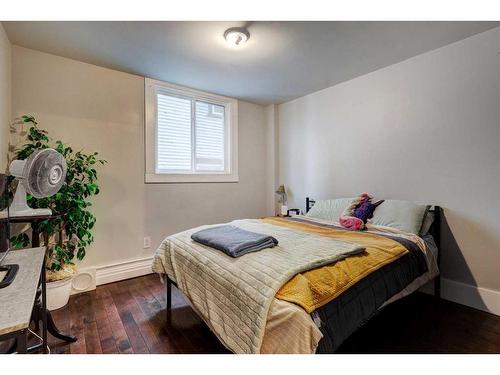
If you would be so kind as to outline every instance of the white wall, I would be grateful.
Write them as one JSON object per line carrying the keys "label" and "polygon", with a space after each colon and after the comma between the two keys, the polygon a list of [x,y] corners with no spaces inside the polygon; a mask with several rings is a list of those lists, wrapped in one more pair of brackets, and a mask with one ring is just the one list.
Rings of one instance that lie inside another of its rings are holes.
{"label": "white wall", "polygon": [[7,171],[7,160],[9,136],[9,126],[11,122],[11,45],[7,36],[1,23],[0,24],[0,173]]}
{"label": "white wall", "polygon": [[[83,266],[95,266],[111,264],[148,257],[167,235],[199,225],[227,221],[238,218],[257,218],[266,214],[266,120],[264,107],[239,101],[239,183],[155,184],[144,184],[144,78],[14,46],[13,51],[13,115],[18,116],[27,113],[35,115],[40,126],[47,129],[52,137],[68,142],[77,149],[82,148],[89,151],[97,151],[110,163],[99,169],[101,194],[94,199],[94,211],[97,217],[95,232],[95,243],[89,250]],[[143,236],[152,236],[152,249],[143,250]]]}
{"label": "white wall", "polygon": [[279,159],[280,181],[289,187],[289,205],[304,207],[304,197],[325,198],[351,196],[366,191],[372,192],[379,197],[410,200],[441,205],[445,208],[446,224],[443,230],[442,269],[445,278],[490,290],[498,300],[500,288],[500,147],[500,27],[486,32],[284,104],[279,106]]}

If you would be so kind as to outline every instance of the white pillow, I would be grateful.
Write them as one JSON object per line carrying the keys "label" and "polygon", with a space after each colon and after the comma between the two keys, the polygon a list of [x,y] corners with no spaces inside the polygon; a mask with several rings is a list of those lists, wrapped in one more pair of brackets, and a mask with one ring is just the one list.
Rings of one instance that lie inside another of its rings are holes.
{"label": "white pillow", "polygon": [[354,198],[338,198],[340,199],[318,200],[306,215],[309,217],[321,219],[338,222],[340,217],[343,212],[349,205]]}
{"label": "white pillow", "polygon": [[372,224],[392,227],[407,232],[415,234],[419,234],[419,233],[425,213],[429,206],[406,201],[392,200],[385,200],[382,204],[378,206],[371,221]]}

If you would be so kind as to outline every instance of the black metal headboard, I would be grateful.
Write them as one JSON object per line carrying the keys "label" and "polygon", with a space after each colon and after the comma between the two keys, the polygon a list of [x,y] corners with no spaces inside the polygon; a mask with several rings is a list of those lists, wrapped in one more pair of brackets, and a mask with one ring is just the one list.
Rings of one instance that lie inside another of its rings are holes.
{"label": "black metal headboard", "polygon": [[308,197],[306,197],[306,213],[312,208],[316,201]]}
{"label": "black metal headboard", "polygon": [[440,206],[434,206],[433,208],[428,211],[433,212],[434,212],[434,220],[429,230],[429,232],[433,237],[438,249],[440,249],[441,231],[442,209]]}

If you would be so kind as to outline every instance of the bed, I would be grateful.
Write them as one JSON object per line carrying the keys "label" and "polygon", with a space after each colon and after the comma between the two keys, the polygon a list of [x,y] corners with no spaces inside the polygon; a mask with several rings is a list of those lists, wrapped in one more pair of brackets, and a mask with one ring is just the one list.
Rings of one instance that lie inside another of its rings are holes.
{"label": "bed", "polygon": [[[434,219],[425,237],[384,226],[370,224],[364,232],[349,231],[330,220],[299,215],[287,218],[276,217],[234,221],[230,223],[243,229],[275,236],[280,241],[280,246],[235,258],[229,257],[221,252],[192,241],[191,234],[208,226],[195,228],[169,236],[163,242],[154,255],[152,269],[165,280],[167,297],[167,314],[171,308],[171,285],[177,286],[187,298],[193,308],[226,347],[234,353],[334,353],[346,338],[389,304],[413,292],[434,278],[435,294],[439,297],[439,248],[441,207],[435,206],[428,211],[433,213]],[[314,206],[315,200],[306,198],[306,213]],[[360,247],[364,249],[360,254],[354,250]]]}

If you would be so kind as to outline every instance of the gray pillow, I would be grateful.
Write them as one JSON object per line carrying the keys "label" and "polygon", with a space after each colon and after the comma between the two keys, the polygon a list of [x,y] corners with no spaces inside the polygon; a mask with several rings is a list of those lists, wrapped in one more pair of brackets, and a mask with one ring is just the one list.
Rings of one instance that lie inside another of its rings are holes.
{"label": "gray pillow", "polygon": [[413,202],[396,200],[385,200],[385,202],[378,206],[371,221],[372,224],[392,227],[409,233],[418,234],[422,226],[424,215],[428,209],[428,205],[417,204]]}
{"label": "gray pillow", "polygon": [[318,200],[306,215],[308,217],[321,219],[338,222],[340,217],[343,212],[349,205],[354,198],[337,198],[339,199]]}

